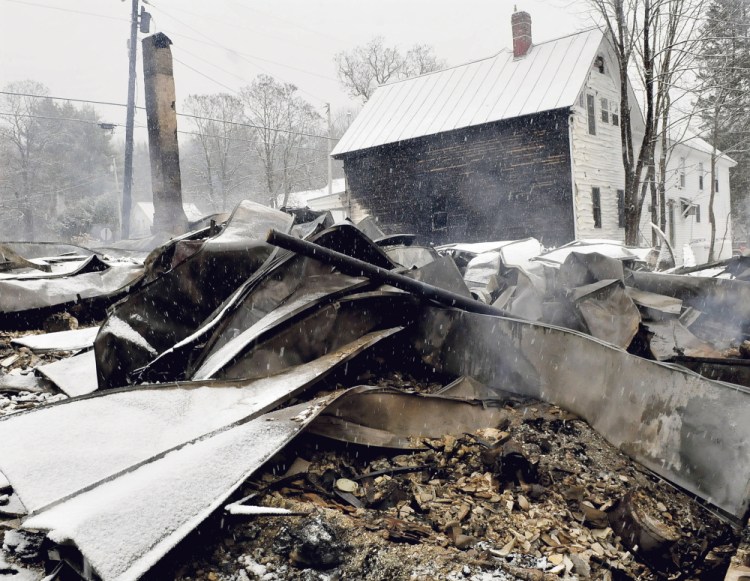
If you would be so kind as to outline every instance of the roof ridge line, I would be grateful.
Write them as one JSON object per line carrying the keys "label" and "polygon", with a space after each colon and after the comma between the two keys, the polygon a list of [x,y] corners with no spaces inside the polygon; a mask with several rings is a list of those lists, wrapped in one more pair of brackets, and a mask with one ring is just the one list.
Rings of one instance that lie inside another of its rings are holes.
{"label": "roof ridge line", "polygon": [[[492,55],[479,58],[425,73],[412,77],[390,81],[378,86],[379,87],[389,86],[443,72],[484,61],[497,58],[500,54],[505,53],[512,52],[512,48],[504,47]],[[569,37],[593,31],[598,31],[604,33],[599,27],[593,25],[577,31],[555,38],[546,40],[539,43],[532,43],[531,48],[562,40]]]}

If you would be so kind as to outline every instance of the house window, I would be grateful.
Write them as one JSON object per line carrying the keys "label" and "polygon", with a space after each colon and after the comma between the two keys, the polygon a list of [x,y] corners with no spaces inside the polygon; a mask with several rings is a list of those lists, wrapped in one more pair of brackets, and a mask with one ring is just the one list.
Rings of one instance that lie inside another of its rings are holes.
{"label": "house window", "polygon": [[700,205],[696,203],[695,208],[695,219],[696,223],[700,223],[701,219]]}
{"label": "house window", "polygon": [[596,135],[595,105],[595,99],[593,95],[587,93],[587,102],[588,124],[588,131],[590,135]]}
{"label": "house window", "polygon": [[614,102],[610,103],[611,107],[611,121],[613,126],[619,126],[619,108]]}
{"label": "house window", "polygon": [[719,192],[719,181],[718,176],[715,180],[715,192]]}
{"label": "house window", "polygon": [[602,228],[601,213],[601,201],[600,188],[594,187],[592,190],[592,205],[594,224],[594,228]]}
{"label": "house window", "polygon": [[704,167],[702,162],[698,164],[698,178],[699,190],[703,190],[704,188]]}
{"label": "house window", "polygon": [[674,210],[675,204],[673,200],[668,200],[668,213],[669,235],[669,241],[671,246],[674,247],[675,243],[676,236],[675,227],[675,214]]}
{"label": "house window", "polygon": [[584,95],[585,94],[581,93],[579,95],[579,105],[582,109],[584,106]]}
{"label": "house window", "polygon": [[686,161],[684,157],[682,157],[679,161],[679,187],[684,189],[685,185],[685,161]]}
{"label": "house window", "polygon": [[602,56],[597,56],[595,62],[594,61],[594,66],[598,71],[599,73],[604,74],[605,72],[605,67],[604,60]]}
{"label": "house window", "polygon": [[446,196],[442,195],[433,199],[432,204],[432,231],[442,231],[447,230],[448,224],[448,217],[446,203]]}
{"label": "house window", "polygon": [[625,207],[624,190],[617,190],[618,216],[618,228],[625,228]]}
{"label": "house window", "polygon": [[608,100],[604,98],[600,99],[601,111],[601,119],[603,123],[609,123],[609,113]]}

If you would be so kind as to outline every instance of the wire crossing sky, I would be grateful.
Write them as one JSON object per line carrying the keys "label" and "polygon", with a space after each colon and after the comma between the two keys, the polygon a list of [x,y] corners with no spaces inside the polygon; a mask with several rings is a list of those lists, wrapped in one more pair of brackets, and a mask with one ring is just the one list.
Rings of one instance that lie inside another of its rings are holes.
{"label": "wire crossing sky", "polygon": [[[178,106],[188,95],[198,93],[237,92],[259,74],[269,74],[281,81],[295,83],[305,99],[322,112],[325,102],[331,102],[334,109],[356,105],[339,85],[333,60],[336,53],[354,48],[380,34],[387,44],[406,50],[415,44],[432,44],[438,57],[453,65],[488,56],[511,45],[510,16],[515,6],[532,14],[534,40],[541,41],[566,34],[592,24],[582,1],[550,0],[467,0],[459,6],[452,0],[283,0],[268,2],[253,0],[216,0],[200,2],[193,0],[149,0],[145,8],[152,14],[151,33],[163,32],[173,40]],[[113,0],[0,0],[0,15],[5,26],[0,39],[0,84],[32,78],[48,87],[50,94],[118,104],[125,102],[127,89],[127,45],[130,3]],[[122,107],[96,104],[103,121],[117,125],[124,123],[125,113]],[[144,105],[140,52],[138,66],[137,105]],[[137,111],[136,124],[145,125],[145,113]],[[136,129],[136,139],[145,140],[145,129]]]}

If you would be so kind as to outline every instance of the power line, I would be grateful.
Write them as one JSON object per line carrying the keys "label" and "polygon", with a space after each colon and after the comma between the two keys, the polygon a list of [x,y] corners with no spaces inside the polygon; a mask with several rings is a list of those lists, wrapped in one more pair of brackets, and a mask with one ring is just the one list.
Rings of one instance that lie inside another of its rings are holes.
{"label": "power line", "polygon": [[177,58],[173,56],[173,60],[178,63],[184,66],[198,74],[222,87],[237,95],[239,95],[236,90],[204,73],[191,66]]}
{"label": "power line", "polygon": [[[200,116],[181,112],[175,113],[179,116],[243,127],[269,131],[273,131],[322,139],[329,139],[328,136],[265,126],[254,124],[230,121]],[[113,106],[126,107],[126,104],[121,103],[98,101],[76,98],[71,98],[2,91],[0,91],[0,94],[42,99],[60,100],[83,103]],[[40,118],[54,120],[66,120],[87,122],[93,124],[99,125],[100,122],[69,118],[51,117],[47,117],[39,115],[17,115],[34,118]],[[14,116],[16,113],[0,113],[0,115]],[[193,68],[181,61],[177,61],[189,68]],[[124,125],[113,123],[109,124],[119,127]],[[135,107],[144,111],[146,107]],[[192,69],[201,74],[199,70]]]}
{"label": "power line", "polygon": [[[232,22],[209,15],[201,14],[184,9],[182,6],[170,6],[169,9],[174,10],[200,18],[203,21],[207,20],[215,22],[225,26],[247,31],[267,37],[282,42],[289,43],[288,39],[272,35],[257,27],[249,27],[243,24],[239,24],[236,22]],[[299,46],[311,50],[315,47],[294,41]],[[161,10],[161,6],[156,6],[152,3],[149,4],[159,10]]]}
{"label": "power line", "polygon": [[[163,15],[168,17],[195,32],[206,40],[200,40],[185,34],[179,33],[171,33],[203,44],[207,44],[221,49],[227,52],[235,54],[252,65],[274,76],[279,76],[261,66],[248,60],[249,58],[266,61],[281,66],[294,69],[304,73],[330,80],[336,80],[331,78],[296,67],[240,52],[222,45],[212,38],[206,35],[201,31],[151,3],[157,10],[161,11]],[[324,103],[329,101],[301,88],[299,90],[307,94]]]}
{"label": "power line", "polygon": [[21,0],[5,0],[3,1],[17,4],[50,9],[55,10],[89,16],[112,20],[129,22],[129,20],[117,17],[73,9],[54,6]]}
{"label": "power line", "polygon": [[[0,94],[33,98],[56,100],[82,103],[87,104],[92,104],[110,106],[126,107],[126,104],[112,102],[83,99],[52,96],[40,95],[6,91],[0,91]],[[145,107],[137,107],[135,108],[145,110]]]}
{"label": "power line", "polygon": [[189,55],[194,58],[199,60],[221,71],[226,74],[234,77],[238,79],[244,83],[248,82],[245,77],[232,72],[206,59],[195,54],[181,46],[175,47],[178,51]]}
{"label": "power line", "polygon": [[[19,117],[41,119],[56,121],[66,121],[77,122],[100,126],[103,122],[75,118],[57,117],[9,112],[0,112],[0,116]],[[105,123],[108,125],[119,127],[123,126],[122,124],[110,123]]]}
{"label": "power line", "polygon": [[[93,125],[101,126],[100,122],[74,118],[56,117],[18,113],[6,112],[0,112],[0,116],[21,117],[27,118],[42,119],[54,121],[65,121],[76,122]],[[265,128],[257,126],[194,116],[187,114],[179,114],[184,116],[211,121],[254,128],[266,129],[285,132],[286,130],[281,129]],[[228,141],[233,141],[249,143],[256,143],[255,141],[234,137],[211,135],[209,137],[216,139],[222,139]],[[308,150],[327,154],[327,151],[311,147],[295,145],[291,145],[290,148],[295,149]],[[201,136],[204,134],[183,130],[177,130],[178,133],[195,136]],[[107,125],[118,127],[124,127],[124,124],[107,123]],[[146,129],[148,126],[136,125],[135,128],[140,129]],[[313,137],[322,137],[309,134],[300,134]],[[296,134],[298,132],[291,132]]]}
{"label": "power line", "polygon": [[178,115],[195,119],[215,122],[238,126],[264,130],[268,130],[314,138],[329,139],[328,136],[296,131],[277,128],[266,127],[258,125],[230,121],[205,117],[198,116],[185,113],[178,113]]}
{"label": "power line", "polygon": [[324,33],[314,29],[304,27],[290,20],[282,18],[273,14],[269,14],[254,7],[241,3],[229,0],[231,4],[234,4],[240,7],[277,20],[281,22],[295,27],[307,32],[323,37],[323,38],[336,40],[340,43],[344,43],[348,42],[339,37],[331,35],[328,30]]}
{"label": "power line", "polygon": [[[196,136],[204,136],[213,139],[219,139],[227,141],[234,141],[255,144],[258,142],[241,138],[216,135],[205,135],[200,133],[181,130],[176,131],[179,133]],[[308,150],[311,151],[328,154],[328,151],[306,146],[290,145],[289,148],[294,149]]]}

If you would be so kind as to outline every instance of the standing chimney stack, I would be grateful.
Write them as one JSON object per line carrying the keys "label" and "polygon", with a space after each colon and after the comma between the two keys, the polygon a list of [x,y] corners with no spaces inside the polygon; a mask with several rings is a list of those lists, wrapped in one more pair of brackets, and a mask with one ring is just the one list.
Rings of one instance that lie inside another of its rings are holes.
{"label": "standing chimney stack", "polygon": [[531,20],[530,14],[524,11],[512,13],[512,23],[513,45],[514,58],[521,58],[527,54],[532,45]]}

